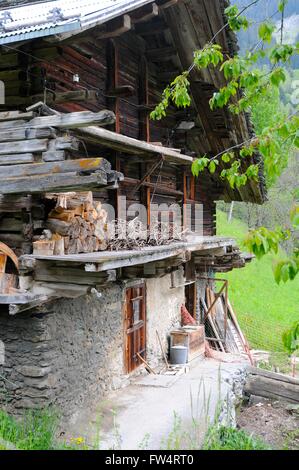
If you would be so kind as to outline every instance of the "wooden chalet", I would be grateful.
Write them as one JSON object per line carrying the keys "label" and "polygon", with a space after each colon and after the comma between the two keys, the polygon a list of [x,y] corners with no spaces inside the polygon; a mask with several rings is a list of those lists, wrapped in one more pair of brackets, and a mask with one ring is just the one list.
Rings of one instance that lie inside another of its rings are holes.
{"label": "wooden chalet", "polygon": [[[155,331],[159,331],[165,346],[170,329],[179,325],[181,305],[185,303],[192,315],[200,322],[207,281],[217,273],[244,266],[246,261],[233,239],[216,237],[216,200],[241,201],[261,204],[265,197],[262,169],[259,182],[249,181],[243,188],[233,189],[220,176],[221,167],[214,175],[205,172],[196,180],[191,174],[191,163],[196,156],[207,154],[212,156],[249,138],[252,133],[249,117],[245,114],[233,117],[226,109],[211,112],[208,101],[215,91],[225,84],[224,76],[216,69],[199,72],[194,70],[191,76],[192,106],[186,110],[171,108],[167,117],[160,122],[150,121],[149,114],[159,101],[166,85],[192,62],[193,51],[203,46],[221,29],[218,39],[227,55],[233,56],[237,51],[236,37],[224,27],[226,0],[62,0],[42,2],[7,0],[0,5],[0,76],[5,94],[0,111],[0,273],[0,338],[5,344],[7,355],[1,377],[8,379],[2,383],[9,396],[9,408],[15,410],[55,403],[68,414],[72,408],[98,396],[99,392],[119,387],[142,363],[140,356],[153,364],[162,358]],[[126,208],[138,203],[146,207],[147,227],[174,203],[182,208],[182,225],[193,227],[197,205],[203,208],[202,234],[192,231],[184,238],[156,246],[148,245],[141,248],[110,250],[107,242],[98,234],[106,222],[101,209],[106,203],[115,209],[115,219],[120,218],[120,202],[125,195]],[[257,160],[256,156],[244,163],[244,168]],[[160,206],[159,215],[153,210],[154,205]],[[74,394],[74,383],[79,391],[77,399]],[[49,230],[54,237],[46,238]]]}

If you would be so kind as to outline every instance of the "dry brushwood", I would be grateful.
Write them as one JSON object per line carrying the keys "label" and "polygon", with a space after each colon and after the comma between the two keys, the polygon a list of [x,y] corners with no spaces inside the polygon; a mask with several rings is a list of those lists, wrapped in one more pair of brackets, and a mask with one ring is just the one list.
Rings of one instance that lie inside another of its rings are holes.
{"label": "dry brushwood", "polygon": [[108,223],[108,250],[114,251],[140,249],[150,246],[157,246],[168,245],[177,241],[185,241],[185,231],[182,230],[174,224],[165,223],[158,220],[152,223],[150,229],[147,229],[138,218],[136,218],[128,222],[120,219]]}

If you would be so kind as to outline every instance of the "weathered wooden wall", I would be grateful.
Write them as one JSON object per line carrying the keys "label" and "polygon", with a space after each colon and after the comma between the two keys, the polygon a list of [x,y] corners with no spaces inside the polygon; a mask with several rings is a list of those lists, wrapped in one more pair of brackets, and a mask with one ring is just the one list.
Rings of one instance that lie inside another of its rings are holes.
{"label": "weathered wooden wall", "polygon": [[[97,39],[94,43],[87,38],[74,43],[64,43],[50,44],[39,42],[31,42],[19,52],[7,52],[0,57],[0,78],[8,83],[6,101],[8,108],[23,108],[36,101],[45,99],[49,106],[61,112],[68,112],[84,110],[98,111],[108,107],[116,113],[116,123],[110,129],[127,136],[152,142],[158,142],[166,146],[183,148],[187,150],[187,134],[174,132],[180,117],[171,111],[166,119],[159,122],[150,121],[149,112],[160,99],[164,84],[161,80],[159,66],[147,51],[149,46],[141,36],[131,31],[113,39]],[[117,192],[105,190],[95,196],[106,202],[116,204],[116,196],[126,195],[127,199],[127,206],[138,201],[149,206],[150,202],[157,204],[190,203],[194,205],[196,201],[204,203],[204,235],[215,235],[215,207],[210,185],[203,180],[194,181],[191,176],[190,168],[173,166],[165,162],[157,167],[138,190],[133,189],[156,161],[149,160],[144,163],[134,157],[87,144],[86,149],[89,156],[103,156],[112,162],[113,168],[124,173],[125,179]],[[193,180],[193,196],[187,195],[187,180]],[[153,214],[148,213],[148,224]]]}

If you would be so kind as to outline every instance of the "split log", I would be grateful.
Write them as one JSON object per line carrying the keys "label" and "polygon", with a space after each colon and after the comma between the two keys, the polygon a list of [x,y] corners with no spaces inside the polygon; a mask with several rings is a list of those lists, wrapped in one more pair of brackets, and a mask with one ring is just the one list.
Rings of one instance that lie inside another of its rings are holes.
{"label": "split log", "polygon": [[54,254],[55,242],[55,240],[38,240],[40,241],[33,242],[33,254],[35,255],[39,255],[50,256]]}
{"label": "split log", "polygon": [[49,218],[46,223],[46,227],[53,233],[57,233],[62,236],[65,236],[69,235],[69,232],[71,228],[71,224],[67,222],[53,218]]}
{"label": "split log", "polygon": [[[51,199],[57,199],[56,207],[49,213],[49,217],[46,223],[46,227],[51,235],[51,240],[55,240],[55,245],[53,248],[53,254],[58,255],[68,254],[89,253],[95,252],[107,249],[107,225],[106,227],[107,214],[102,208],[101,203],[93,204],[92,192],[82,193],[48,194],[47,197]],[[46,234],[41,237],[46,238]],[[36,249],[40,250],[39,245]]]}
{"label": "split log", "polygon": [[0,276],[0,293],[3,294],[9,294],[12,290],[16,289],[18,280],[17,275],[4,273],[1,273]]}

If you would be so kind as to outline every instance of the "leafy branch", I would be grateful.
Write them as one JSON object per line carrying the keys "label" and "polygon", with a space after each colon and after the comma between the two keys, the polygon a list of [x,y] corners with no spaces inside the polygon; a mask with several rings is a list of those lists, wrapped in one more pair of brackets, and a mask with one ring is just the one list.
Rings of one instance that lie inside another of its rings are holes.
{"label": "leafy branch", "polygon": [[[280,88],[287,78],[286,66],[294,56],[299,53],[299,45],[283,44],[285,10],[288,0],[277,0],[277,12],[281,12],[281,24],[279,30],[270,18],[261,23],[258,30],[258,44],[243,56],[226,57],[219,43],[215,45],[215,40],[222,31],[228,27],[235,32],[250,27],[250,21],[242,14],[254,5],[258,4],[260,0],[254,0],[240,11],[237,6],[232,5],[225,9],[227,21],[224,25],[203,48],[194,52],[193,63],[164,90],[161,101],[151,114],[151,118],[158,120],[166,116],[169,106],[174,105],[181,109],[191,106],[190,80],[189,76],[193,69],[200,71],[212,67],[222,72],[227,84],[214,93],[210,100],[211,111],[227,107],[230,112],[237,115],[245,111],[250,111],[261,98],[267,99],[267,96]],[[291,115],[280,117],[273,125],[265,126],[256,137],[225,149],[216,155],[202,155],[192,163],[192,173],[197,177],[206,170],[211,174],[217,173],[219,177],[227,181],[232,188],[239,188],[247,184],[248,180],[258,180],[260,168],[258,163],[249,164],[244,171],[243,160],[260,153],[263,157],[268,182],[273,181],[280,175],[286,164],[289,155],[282,157],[280,150],[288,144],[288,152],[299,147],[299,118],[297,109]],[[280,244],[291,235],[281,227],[272,232],[263,227],[255,231],[250,231],[245,242],[247,248],[259,258],[269,253],[278,253]],[[299,272],[299,256],[296,250],[290,258],[277,261],[274,267],[274,274],[277,282],[293,279]],[[295,231],[299,229],[298,206],[291,210],[291,223]],[[271,68],[262,68],[258,65],[260,59],[268,59]],[[273,35],[280,32],[280,41],[277,45],[273,43]]]}

